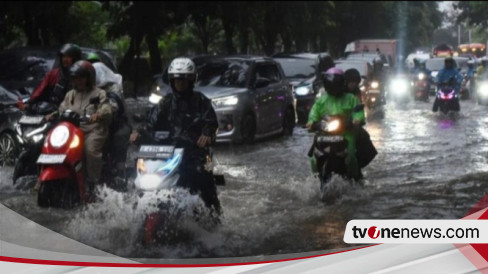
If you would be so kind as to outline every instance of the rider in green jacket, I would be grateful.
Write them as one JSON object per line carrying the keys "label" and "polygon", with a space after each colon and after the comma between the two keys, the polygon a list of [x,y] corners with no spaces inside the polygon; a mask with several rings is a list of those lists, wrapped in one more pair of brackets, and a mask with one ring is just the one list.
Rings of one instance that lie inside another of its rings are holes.
{"label": "rider in green jacket", "polygon": [[[339,115],[352,118],[347,120],[352,121],[353,126],[357,128],[365,123],[365,114],[360,101],[354,95],[344,92],[346,88],[344,78],[344,72],[340,69],[335,67],[330,69],[325,73],[324,80],[324,84],[327,94],[319,98],[315,103],[310,111],[307,126],[310,129],[313,123],[319,121],[327,116],[332,116]],[[356,180],[361,178],[360,169],[356,155],[356,143],[354,129],[350,127],[343,136],[348,142],[347,156],[346,158],[347,176]],[[313,165],[311,169],[315,169]]]}

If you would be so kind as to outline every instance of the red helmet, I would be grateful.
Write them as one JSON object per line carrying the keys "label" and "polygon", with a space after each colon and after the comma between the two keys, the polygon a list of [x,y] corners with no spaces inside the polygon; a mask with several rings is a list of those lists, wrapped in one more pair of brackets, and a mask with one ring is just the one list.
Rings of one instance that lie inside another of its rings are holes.
{"label": "red helmet", "polygon": [[95,86],[96,82],[96,73],[94,68],[92,64],[88,61],[84,60],[80,60],[73,64],[73,65],[70,69],[70,76],[74,76],[81,77],[87,79],[87,87],[91,87]]}

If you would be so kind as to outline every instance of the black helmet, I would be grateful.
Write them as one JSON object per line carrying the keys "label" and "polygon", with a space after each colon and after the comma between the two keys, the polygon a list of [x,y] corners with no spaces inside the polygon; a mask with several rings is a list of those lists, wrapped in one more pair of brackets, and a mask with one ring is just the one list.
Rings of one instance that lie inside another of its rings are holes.
{"label": "black helmet", "polygon": [[82,54],[81,50],[79,46],[75,44],[67,43],[62,46],[59,52],[60,57],[61,56],[64,55],[71,56],[69,57],[73,58],[73,63],[81,59],[81,54]]}
{"label": "black helmet", "polygon": [[324,80],[324,88],[326,89],[327,93],[333,96],[339,97],[344,94],[345,85],[344,78],[344,73],[341,69],[334,67],[333,67],[328,70],[327,71],[324,75],[323,82]]}
{"label": "black helmet", "polygon": [[445,66],[445,68],[449,69],[453,69],[455,67],[455,63],[453,58],[452,57],[448,57],[444,60]]}
{"label": "black helmet", "polygon": [[344,76],[346,84],[350,82],[354,82],[358,84],[361,82],[361,77],[359,71],[356,69],[353,68],[349,69],[344,72]]}
{"label": "black helmet", "polygon": [[75,76],[82,77],[86,79],[87,79],[87,87],[91,87],[95,86],[96,82],[96,73],[94,68],[92,64],[88,61],[84,60],[80,60],[73,64],[73,65],[70,69],[70,76]]}

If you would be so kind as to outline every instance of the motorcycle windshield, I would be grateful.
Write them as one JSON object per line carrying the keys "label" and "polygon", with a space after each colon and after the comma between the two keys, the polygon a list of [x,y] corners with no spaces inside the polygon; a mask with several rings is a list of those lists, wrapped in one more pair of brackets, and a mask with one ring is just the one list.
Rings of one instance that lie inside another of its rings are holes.
{"label": "motorcycle windshield", "polygon": [[168,189],[176,186],[179,177],[178,175],[177,168],[181,160],[181,155],[177,153],[174,157],[164,160],[143,160],[143,165],[142,170],[138,170],[138,175],[135,182],[137,188],[144,190]]}

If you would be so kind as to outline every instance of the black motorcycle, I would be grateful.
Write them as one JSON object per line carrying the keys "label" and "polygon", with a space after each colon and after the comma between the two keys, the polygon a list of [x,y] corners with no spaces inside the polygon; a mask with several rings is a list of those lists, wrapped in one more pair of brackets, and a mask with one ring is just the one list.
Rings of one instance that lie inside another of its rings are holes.
{"label": "black motorcycle", "polygon": [[46,102],[39,102],[28,107],[15,126],[16,138],[21,147],[21,152],[16,162],[13,174],[13,184],[16,184],[17,180],[22,176],[37,174],[37,166],[36,161],[41,153],[43,143],[47,134],[54,124],[50,122],[48,122],[44,119],[45,115],[49,114],[57,110],[57,107],[53,104]]}
{"label": "black motorcycle", "polygon": [[334,173],[342,176],[346,176],[346,161],[348,142],[345,138],[344,134],[347,128],[350,128],[350,126],[345,118],[341,116],[333,116],[312,124],[312,131],[316,132],[313,144],[309,154],[310,157],[314,157],[315,161],[315,165],[319,174],[321,195],[322,202],[333,203],[336,198],[330,191],[327,191],[327,184]]}

